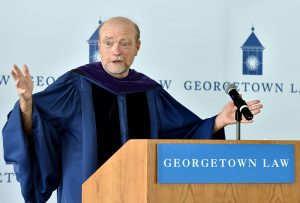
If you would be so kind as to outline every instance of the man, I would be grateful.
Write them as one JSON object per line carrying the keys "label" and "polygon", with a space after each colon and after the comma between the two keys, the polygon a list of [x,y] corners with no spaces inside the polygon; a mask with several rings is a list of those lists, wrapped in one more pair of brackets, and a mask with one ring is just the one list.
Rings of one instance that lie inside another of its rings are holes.
{"label": "man", "polygon": [[[21,186],[22,194],[26,202],[46,202],[54,190],[58,188],[58,202],[81,202],[81,184],[118,149],[129,139],[137,138],[210,139],[225,139],[223,128],[227,125],[234,123],[234,106],[232,102],[228,103],[218,116],[203,120],[199,118],[172,98],[160,85],[146,76],[131,69],[130,67],[140,47],[139,30],[136,24],[124,17],[114,17],[104,22],[99,31],[99,46],[102,63],[89,64],[70,71],[65,74],[42,92],[32,95],[32,82],[27,66],[23,65],[23,74],[15,64],[12,70],[12,75],[16,83],[16,88],[20,98],[11,112],[3,131],[4,154],[6,162],[14,164],[15,172]],[[262,106],[257,100],[248,103],[249,107],[253,114],[259,113]]]}

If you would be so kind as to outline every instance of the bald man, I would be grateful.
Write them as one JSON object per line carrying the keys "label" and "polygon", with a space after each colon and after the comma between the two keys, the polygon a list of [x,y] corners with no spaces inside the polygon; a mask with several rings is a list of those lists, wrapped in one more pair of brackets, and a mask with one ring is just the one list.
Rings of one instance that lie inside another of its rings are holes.
{"label": "bald man", "polygon": [[[26,202],[46,202],[54,190],[58,189],[58,202],[81,203],[81,186],[83,182],[129,139],[225,139],[223,128],[229,124],[235,123],[233,102],[226,104],[220,114],[207,119],[201,119],[171,97],[158,83],[146,76],[130,68],[140,48],[140,32],[138,26],[129,19],[122,17],[114,17],[104,22],[99,29],[99,44],[101,63],[88,64],[67,72],[42,92],[32,95],[33,86],[28,68],[24,64],[22,72],[15,64],[12,70],[12,75],[15,81],[19,100],[10,114],[3,131],[4,154],[6,162],[14,165],[16,176],[21,185],[22,194]],[[257,99],[248,103],[250,109],[254,115],[260,112],[261,105]],[[244,120],[242,122],[253,122]]]}

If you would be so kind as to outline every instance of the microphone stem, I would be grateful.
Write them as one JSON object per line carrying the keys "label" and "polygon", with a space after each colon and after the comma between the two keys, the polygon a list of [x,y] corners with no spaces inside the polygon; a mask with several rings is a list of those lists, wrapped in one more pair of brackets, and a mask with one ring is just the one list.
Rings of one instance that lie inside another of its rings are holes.
{"label": "microphone stem", "polygon": [[235,113],[236,125],[236,140],[240,140],[241,136],[241,132],[240,128],[241,124],[240,126],[241,122],[240,122],[242,119],[242,115],[239,109],[237,109]]}
{"label": "microphone stem", "polygon": [[240,140],[240,121],[237,121],[236,124],[236,140]]}

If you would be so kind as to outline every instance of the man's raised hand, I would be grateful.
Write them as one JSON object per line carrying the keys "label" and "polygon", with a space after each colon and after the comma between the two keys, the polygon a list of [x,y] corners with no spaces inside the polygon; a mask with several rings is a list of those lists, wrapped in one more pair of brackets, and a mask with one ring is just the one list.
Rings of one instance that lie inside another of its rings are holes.
{"label": "man's raised hand", "polygon": [[19,66],[14,65],[11,71],[11,74],[14,80],[16,85],[16,89],[19,96],[20,100],[19,100],[23,126],[24,130],[27,135],[30,135],[32,130],[32,101],[33,83],[27,65],[23,65],[22,69],[23,73],[18,67]]}
{"label": "man's raised hand", "polygon": [[20,98],[21,99],[25,99],[23,100],[28,101],[32,99],[33,84],[32,79],[29,72],[27,65],[23,65],[22,70],[23,68],[23,74],[21,71],[18,67],[17,65],[14,65],[11,71],[11,76],[12,74],[14,81],[15,79],[16,89],[18,94]]}

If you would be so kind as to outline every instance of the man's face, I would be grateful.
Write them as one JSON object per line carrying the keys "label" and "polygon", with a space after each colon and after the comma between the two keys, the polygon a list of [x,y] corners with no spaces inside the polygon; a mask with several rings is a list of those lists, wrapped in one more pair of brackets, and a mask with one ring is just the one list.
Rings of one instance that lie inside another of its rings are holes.
{"label": "man's face", "polygon": [[136,30],[134,26],[131,22],[123,20],[112,20],[107,22],[102,26],[101,30],[99,42],[100,55],[102,64],[105,71],[114,77],[119,78],[123,78],[128,75],[129,69],[134,60],[135,56],[136,56],[140,46],[140,41],[136,41]]}

